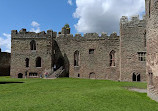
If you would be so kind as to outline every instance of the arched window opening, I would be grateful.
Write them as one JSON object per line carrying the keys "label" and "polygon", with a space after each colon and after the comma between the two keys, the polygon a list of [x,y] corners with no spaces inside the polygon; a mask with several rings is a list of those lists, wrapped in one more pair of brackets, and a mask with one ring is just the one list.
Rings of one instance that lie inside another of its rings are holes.
{"label": "arched window opening", "polygon": [[27,57],[25,60],[26,64],[26,67],[29,67],[29,59]]}
{"label": "arched window opening", "polygon": [[32,50],[36,50],[36,44],[35,40],[32,40],[30,43],[30,49]]}
{"label": "arched window opening", "polygon": [[140,79],[140,74],[138,74],[137,77],[137,82],[138,82],[142,81]]}
{"label": "arched window opening", "polygon": [[41,67],[41,59],[42,58],[38,57],[36,59],[36,67]]}
{"label": "arched window opening", "polygon": [[134,73],[133,72],[132,79],[132,80],[136,82],[140,82],[141,81],[141,77],[140,74],[136,73],[138,74]]}
{"label": "arched window opening", "polygon": [[79,51],[75,51],[74,54],[74,66],[79,66]]}
{"label": "arched window opening", "polygon": [[149,2],[149,17],[150,19],[151,11],[151,0]]}
{"label": "arched window opening", "polygon": [[115,51],[111,51],[110,54],[110,66],[115,66]]}
{"label": "arched window opening", "polygon": [[136,75],[137,74],[133,73],[133,78],[132,76],[133,81],[136,81]]}

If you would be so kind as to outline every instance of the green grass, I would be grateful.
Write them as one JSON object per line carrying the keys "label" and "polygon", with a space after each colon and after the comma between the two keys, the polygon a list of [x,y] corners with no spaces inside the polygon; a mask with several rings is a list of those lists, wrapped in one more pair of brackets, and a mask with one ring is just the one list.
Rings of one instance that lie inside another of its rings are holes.
{"label": "green grass", "polygon": [[119,82],[100,80],[76,79],[68,78],[64,78],[52,80],[36,79],[13,79],[4,77],[0,77],[0,81],[21,81],[26,82],[21,84],[0,84],[0,111],[158,111],[158,104],[154,101],[147,97],[146,93],[141,93],[130,91],[123,87],[131,87],[146,88],[146,83]]}

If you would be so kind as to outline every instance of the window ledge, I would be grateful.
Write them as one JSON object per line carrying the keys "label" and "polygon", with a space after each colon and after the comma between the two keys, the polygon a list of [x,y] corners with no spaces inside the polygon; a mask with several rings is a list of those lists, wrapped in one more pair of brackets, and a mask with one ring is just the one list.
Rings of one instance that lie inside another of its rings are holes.
{"label": "window ledge", "polygon": [[110,66],[110,68],[116,68],[116,66]]}

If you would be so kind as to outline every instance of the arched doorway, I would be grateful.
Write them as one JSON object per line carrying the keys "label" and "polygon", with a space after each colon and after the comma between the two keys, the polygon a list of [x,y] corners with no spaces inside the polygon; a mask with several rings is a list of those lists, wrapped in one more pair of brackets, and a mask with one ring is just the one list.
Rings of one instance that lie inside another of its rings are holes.
{"label": "arched doorway", "polygon": [[89,78],[92,79],[96,79],[96,74],[93,72],[92,71],[89,75]]}
{"label": "arched doorway", "polygon": [[19,73],[18,76],[18,78],[23,78],[23,74],[21,73]]}

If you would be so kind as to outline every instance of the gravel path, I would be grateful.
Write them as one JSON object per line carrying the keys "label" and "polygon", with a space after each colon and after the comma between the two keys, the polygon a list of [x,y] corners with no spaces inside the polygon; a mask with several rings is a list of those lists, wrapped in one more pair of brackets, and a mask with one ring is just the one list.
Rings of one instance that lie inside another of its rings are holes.
{"label": "gravel path", "polygon": [[141,93],[147,93],[147,89],[143,89],[135,88],[131,88],[128,90],[133,91],[135,91]]}

